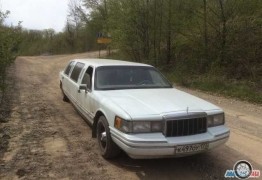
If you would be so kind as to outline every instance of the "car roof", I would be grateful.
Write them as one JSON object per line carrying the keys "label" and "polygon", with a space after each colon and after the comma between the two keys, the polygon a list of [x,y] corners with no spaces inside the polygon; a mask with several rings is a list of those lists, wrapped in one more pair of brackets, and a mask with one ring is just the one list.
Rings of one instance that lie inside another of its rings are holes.
{"label": "car roof", "polygon": [[124,66],[151,66],[151,65],[140,63],[125,61],[120,60],[104,59],[99,59],[91,58],[93,59],[89,58],[91,59],[73,59],[72,61],[80,62],[86,64],[91,65],[96,67],[105,66],[119,66],[117,65]]}

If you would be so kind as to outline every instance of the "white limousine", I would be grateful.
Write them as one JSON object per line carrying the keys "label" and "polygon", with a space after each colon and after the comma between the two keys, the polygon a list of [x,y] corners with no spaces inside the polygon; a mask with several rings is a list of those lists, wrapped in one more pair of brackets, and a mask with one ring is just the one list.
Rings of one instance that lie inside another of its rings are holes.
{"label": "white limousine", "polygon": [[225,117],[222,109],[206,101],[174,88],[167,80],[157,69],[150,65],[123,61],[103,59],[76,59],[69,62],[66,68],[60,72],[60,85],[63,95],[63,101],[70,101],[79,113],[92,127],[92,137],[97,138],[101,153],[104,158],[112,158],[117,156],[121,150],[127,153],[131,158],[140,159],[148,158],[177,157],[190,155],[204,152],[223,144],[228,140],[230,133],[229,128],[225,126]]}

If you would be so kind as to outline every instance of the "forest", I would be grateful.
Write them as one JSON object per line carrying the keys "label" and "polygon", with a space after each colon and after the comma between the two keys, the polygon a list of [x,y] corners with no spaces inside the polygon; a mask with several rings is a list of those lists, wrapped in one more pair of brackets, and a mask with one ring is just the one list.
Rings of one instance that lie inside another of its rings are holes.
{"label": "forest", "polygon": [[[8,67],[18,55],[46,55],[78,53],[102,49],[113,49],[118,50],[108,57],[152,64],[158,68],[173,82],[180,85],[242,99],[261,104],[262,100],[262,0],[256,0],[130,0],[71,0],[68,5],[68,15],[63,32],[55,32],[52,28],[40,31],[24,29],[22,22],[15,26],[9,27],[4,25],[5,18],[12,12],[0,12],[0,88],[2,92],[5,88],[6,71]],[[112,39],[112,43],[105,45],[97,44],[97,39],[99,35]]]}

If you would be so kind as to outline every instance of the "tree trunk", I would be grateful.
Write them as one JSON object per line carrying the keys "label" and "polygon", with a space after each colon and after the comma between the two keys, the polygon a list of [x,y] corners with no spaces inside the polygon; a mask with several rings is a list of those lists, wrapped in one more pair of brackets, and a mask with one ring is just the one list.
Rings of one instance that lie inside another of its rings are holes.
{"label": "tree trunk", "polygon": [[221,41],[220,48],[221,46],[220,53],[220,60],[222,65],[226,65],[225,58],[226,42],[226,32],[227,34],[226,19],[224,9],[224,0],[219,0],[219,2],[221,14],[222,29],[221,36]]}
{"label": "tree trunk", "polygon": [[162,35],[162,29],[163,15],[163,0],[160,0],[161,4],[160,9],[160,16],[159,29],[159,33],[158,48],[158,57],[161,57],[161,49]]}
{"label": "tree trunk", "polygon": [[201,70],[205,72],[206,68],[205,65],[208,60],[209,60],[208,49],[208,34],[207,30],[208,32],[207,27],[207,0],[203,0],[204,10],[204,60],[202,60],[201,65]]}
{"label": "tree trunk", "polygon": [[166,64],[170,64],[171,60],[171,10],[172,6],[171,8],[172,2],[171,4],[172,0],[169,0],[168,3],[168,10],[167,25],[167,55]]}
{"label": "tree trunk", "polygon": [[154,23],[153,21],[154,25],[154,29],[153,40],[153,54],[154,64],[156,65],[157,64],[156,49],[156,33],[157,29],[156,24],[156,19],[157,7],[157,3],[156,5],[157,1],[158,0],[155,0],[154,3]]}

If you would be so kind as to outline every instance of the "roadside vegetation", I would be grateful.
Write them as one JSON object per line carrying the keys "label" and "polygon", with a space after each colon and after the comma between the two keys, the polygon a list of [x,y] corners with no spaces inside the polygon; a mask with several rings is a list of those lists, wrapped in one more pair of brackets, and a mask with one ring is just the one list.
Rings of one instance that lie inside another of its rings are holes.
{"label": "roadside vegetation", "polygon": [[[11,42],[16,45],[15,40],[19,39],[19,45],[12,49],[12,54],[27,55],[45,55],[83,52],[101,49],[118,49],[118,51],[110,56],[116,59],[123,59],[151,64],[161,69],[168,77],[172,81],[180,85],[224,95],[262,104],[262,0],[193,0],[189,1],[179,0],[70,0],[67,20],[63,32],[57,33],[51,29],[40,31],[23,29],[22,24],[17,27],[6,28],[2,24],[0,29],[7,29],[11,32],[18,32],[18,38]],[[112,43],[101,45],[96,42],[98,36],[112,39]],[[1,13],[1,23],[6,15]]]}
{"label": "roadside vegetation", "polygon": [[8,11],[4,13],[0,11],[0,102],[2,105],[5,89],[7,88],[6,81],[7,73],[7,69],[14,60],[17,54],[19,41],[18,35],[21,28],[20,26],[9,28],[11,27],[6,27],[3,25],[4,19],[8,16],[9,12]]}
{"label": "roadside vegetation", "polygon": [[[258,104],[262,104],[262,93],[261,88],[258,87],[262,85],[251,81],[245,80],[230,79],[225,76],[217,76],[213,74],[205,73],[207,74],[195,75],[185,74],[175,68],[169,68],[158,66],[161,72],[167,77],[170,82],[174,83],[174,86],[180,86],[203,91],[218,95],[222,95],[228,97],[235,98],[246,101]],[[132,60],[128,58],[125,54],[118,51],[114,53],[106,57],[110,59]]]}
{"label": "roadside vegetation", "polygon": [[242,100],[251,102],[259,104],[262,104],[262,94],[261,89],[257,89],[259,85],[254,82],[253,82],[246,80],[242,80],[230,79],[224,76],[216,76],[207,74],[194,76],[189,76],[182,78],[180,78],[173,73],[168,71],[167,75],[171,81],[176,83],[181,86],[187,87],[193,89],[198,89],[202,91],[210,92],[217,95],[222,95],[228,97],[236,98]]}

